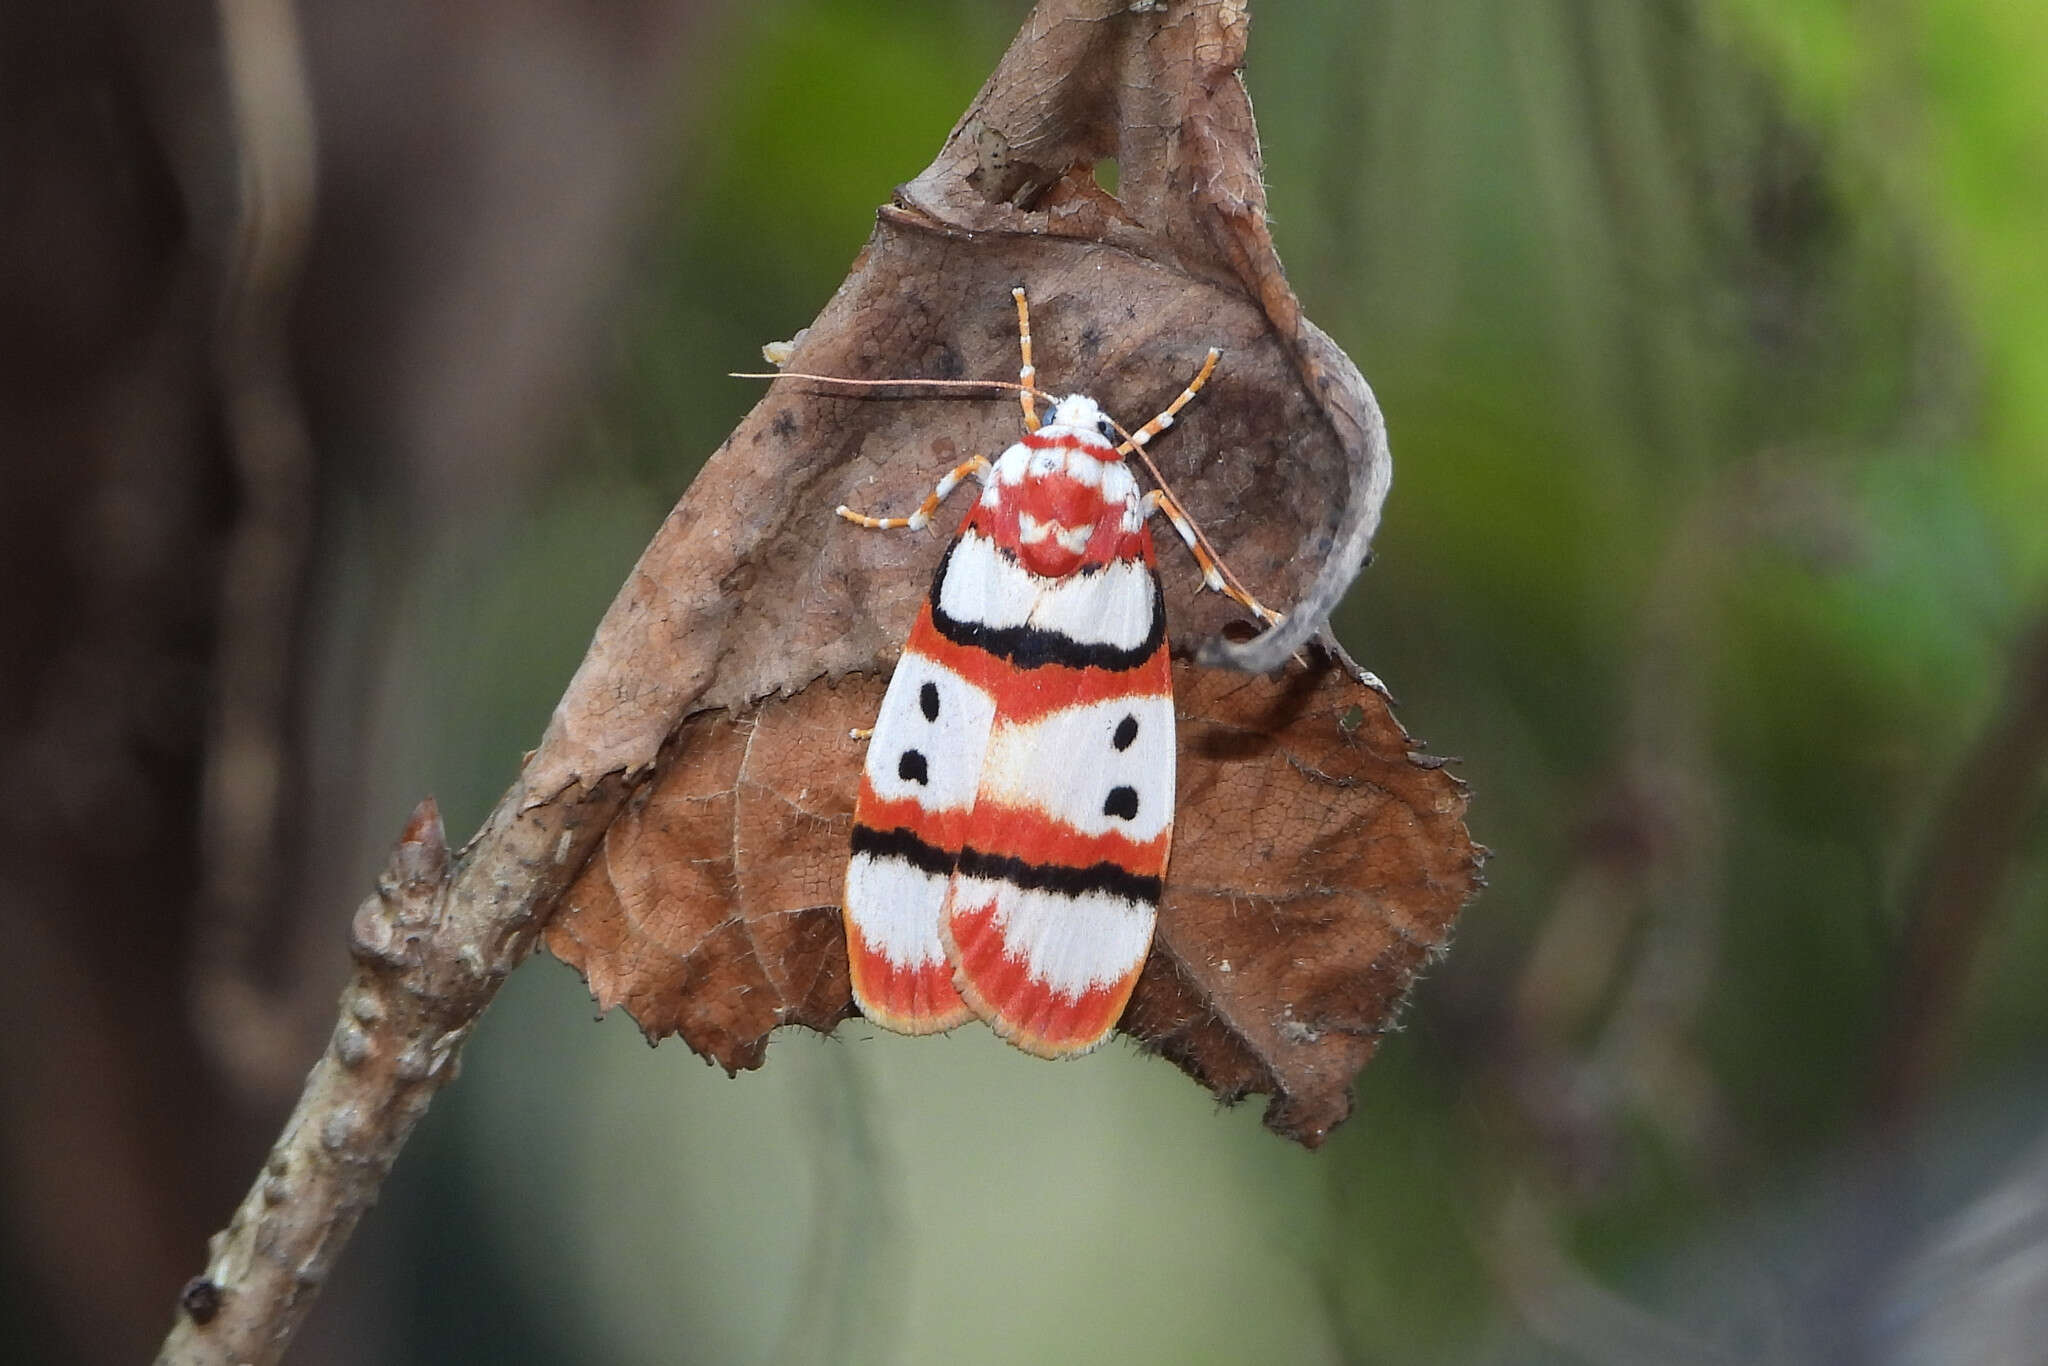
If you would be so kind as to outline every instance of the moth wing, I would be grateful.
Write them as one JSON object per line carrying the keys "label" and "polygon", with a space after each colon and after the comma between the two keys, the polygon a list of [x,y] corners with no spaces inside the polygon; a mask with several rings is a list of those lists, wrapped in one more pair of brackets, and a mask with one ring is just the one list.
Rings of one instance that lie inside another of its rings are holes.
{"label": "moth wing", "polygon": [[926,608],[914,626],[882,702],[865,758],[842,906],[854,998],[864,1015],[885,1028],[908,1035],[950,1030],[975,1015],[958,994],[940,936],[940,919],[980,780],[997,706],[992,692],[944,663],[946,650]]}
{"label": "moth wing", "polygon": [[[1079,1055],[1103,1042],[1120,1017],[1147,957],[1171,841],[1176,757],[1169,657],[1161,628],[1156,649],[1132,668],[1018,669],[995,681],[995,715],[941,926],[958,993],[995,1031],[1026,1052],[1051,1058]],[[1142,603],[1106,603],[1105,616],[1162,610],[1149,573]],[[1090,630],[1068,596],[1060,608],[1067,631]],[[1113,621],[1101,629],[1124,633]]]}

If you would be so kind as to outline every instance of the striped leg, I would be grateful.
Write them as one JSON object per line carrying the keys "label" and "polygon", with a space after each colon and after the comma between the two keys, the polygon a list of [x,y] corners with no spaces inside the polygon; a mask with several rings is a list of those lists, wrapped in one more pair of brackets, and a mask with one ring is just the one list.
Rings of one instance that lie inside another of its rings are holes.
{"label": "striped leg", "polygon": [[1028,431],[1037,431],[1040,425],[1035,409],[1034,394],[1036,369],[1033,360],[1028,305],[1024,288],[1020,286],[1013,289],[1012,294],[1017,309],[1021,358],[1019,377],[1022,388],[1019,395],[1025,425]]}
{"label": "striped leg", "polygon": [[1162,489],[1155,488],[1146,494],[1143,501],[1145,514],[1164,513],[1191,552],[1203,574],[1205,587],[1231,598],[1268,625],[1277,625],[1283,617],[1254,599],[1219,562],[1184,511],[1171,496]]}
{"label": "striped leg", "polygon": [[1210,378],[1220,359],[1221,351],[1211,347],[1200,371],[1168,408],[1130,436],[1119,448],[1122,453],[1129,454],[1144,447],[1161,432],[1172,426],[1178,412],[1192,400]]}
{"label": "striped leg", "polygon": [[952,470],[938,482],[934,490],[911,516],[899,518],[878,518],[856,512],[843,504],[836,507],[836,513],[843,518],[868,529],[921,529],[928,525],[939,506],[958,486],[962,480],[971,475],[984,483],[991,469],[990,463],[982,455],[975,455]]}

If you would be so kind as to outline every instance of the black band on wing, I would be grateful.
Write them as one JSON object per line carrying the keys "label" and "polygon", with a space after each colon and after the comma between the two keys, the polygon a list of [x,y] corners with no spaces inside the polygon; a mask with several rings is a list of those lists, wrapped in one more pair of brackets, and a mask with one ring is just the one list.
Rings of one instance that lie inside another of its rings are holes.
{"label": "black band on wing", "polygon": [[1055,864],[1035,864],[1010,856],[990,854],[964,847],[957,861],[956,875],[1004,882],[1023,891],[1043,890],[1073,897],[1099,892],[1142,904],[1157,905],[1162,893],[1162,878],[1133,873],[1114,863],[1103,860],[1085,869]]}
{"label": "black band on wing", "polygon": [[1085,868],[1054,864],[1036,864],[1011,856],[995,855],[965,847],[958,856],[925,841],[903,826],[886,831],[856,823],[851,834],[852,853],[902,860],[925,872],[938,876],[955,875],[1004,882],[1023,891],[1042,890],[1073,897],[1099,892],[1138,903],[1156,905],[1161,898],[1162,878],[1137,874],[1106,860]]}
{"label": "black band on wing", "polygon": [[952,618],[941,609],[943,584],[960,541],[957,537],[947,548],[937,569],[930,595],[933,624],[942,636],[957,644],[981,649],[1019,668],[1030,669],[1046,665],[1126,671],[1140,667],[1152,658],[1165,639],[1165,613],[1162,587],[1156,570],[1147,574],[1152,596],[1150,629],[1141,644],[1131,649],[1079,641],[1061,632],[1026,625],[997,628]]}
{"label": "black band on wing", "polygon": [[939,876],[948,876],[955,871],[956,857],[948,851],[925,841],[906,828],[898,827],[886,831],[856,823],[852,830],[851,844],[853,853],[896,859],[908,863],[924,872]]}

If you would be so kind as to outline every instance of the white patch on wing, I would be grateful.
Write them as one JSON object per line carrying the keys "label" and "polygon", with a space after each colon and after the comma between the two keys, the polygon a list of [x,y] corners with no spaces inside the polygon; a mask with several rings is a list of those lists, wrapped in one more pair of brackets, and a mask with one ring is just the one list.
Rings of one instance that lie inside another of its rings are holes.
{"label": "white patch on wing", "polygon": [[1046,585],[1054,582],[1036,576],[1002,554],[991,539],[974,532],[962,532],[949,560],[937,603],[940,612],[954,620],[999,629],[1024,625]]}
{"label": "white patch on wing", "polygon": [[[1149,568],[1140,561],[1114,561],[1097,568],[1054,579],[1036,575],[1002,553],[991,539],[974,532],[962,533],[950,558],[937,603],[940,612],[956,621],[998,629],[1029,625],[1061,633],[1078,642],[1132,650],[1151,637],[1156,604]],[[1052,535],[1051,524],[1019,519],[1023,534]]]}
{"label": "white patch on wing", "polygon": [[1118,560],[1087,572],[1071,574],[1043,593],[1027,617],[1030,625],[1063,634],[1080,643],[1105,645],[1127,650],[1136,648],[1151,637],[1157,605],[1149,569],[1142,561]]}
{"label": "white patch on wing", "polygon": [[[995,713],[994,698],[953,671],[915,652],[905,651],[886,691],[868,746],[864,770],[876,794],[887,799],[915,798],[927,811],[969,807],[974,798]],[[935,701],[935,715],[927,716],[926,701]]]}
{"label": "white patch on wing", "polygon": [[860,853],[851,858],[846,877],[845,908],[871,947],[889,961],[901,967],[915,967],[933,963],[945,958],[938,927],[951,879],[924,871],[903,860]]}
{"label": "white patch on wing", "polygon": [[[1176,753],[1172,699],[1169,695],[1143,694],[1067,708],[1026,723],[999,722],[991,733],[983,764],[981,794],[984,800],[1035,808],[1089,836],[1114,831],[1144,843],[1170,828],[1175,797]],[[1128,740],[1124,749],[1115,747],[1121,729]]]}
{"label": "white patch on wing", "polygon": [[951,906],[970,910],[993,904],[1008,956],[1023,957],[1032,977],[1047,983],[1055,993],[1073,996],[1118,982],[1142,963],[1149,950],[1156,915],[1154,906],[1102,892],[1071,896],[1049,891],[1026,891],[999,880],[959,877],[954,884]]}

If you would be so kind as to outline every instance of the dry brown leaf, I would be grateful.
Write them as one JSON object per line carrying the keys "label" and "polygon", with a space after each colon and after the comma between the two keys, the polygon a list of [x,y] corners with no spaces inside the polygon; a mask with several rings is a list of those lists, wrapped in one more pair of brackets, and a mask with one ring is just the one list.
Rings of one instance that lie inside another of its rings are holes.
{"label": "dry brown leaf", "polygon": [[[1192,377],[1210,345],[1226,353],[1210,387],[1152,452],[1182,500],[1254,593],[1292,618],[1249,656],[1216,640],[1234,608],[1193,588],[1198,581],[1184,556],[1163,556],[1177,640],[1233,651],[1228,662],[1276,668],[1315,630],[1365,557],[1390,477],[1382,424],[1369,387],[1341,351],[1301,316],[1267,236],[1251,111],[1238,76],[1248,25],[1241,5],[1197,0],[1139,12],[1113,0],[1045,0],[929,169],[898,192],[840,290],[803,335],[790,368],[852,378],[1015,378],[1018,361],[1010,289],[1029,289],[1041,385],[1091,395],[1128,426],[1149,419]],[[999,453],[1020,431],[1016,404],[987,399],[860,397],[782,379],[715,453],[652,541],[604,619],[523,780],[532,806],[612,774],[644,771],[685,716],[708,707],[739,709],[823,677],[887,670],[925,586],[930,549],[911,537],[847,535],[831,508],[906,510],[968,453]],[[1092,163],[1112,154],[1120,163],[1120,201],[1095,188]]]}
{"label": "dry brown leaf", "polygon": [[670,747],[680,761],[662,764],[656,779],[636,793],[567,894],[546,933],[550,950],[582,971],[601,1009],[624,1006],[652,1041],[678,1032],[693,1048],[732,1071],[759,1066],[769,1031],[788,1022],[827,1031],[850,1011],[850,988],[839,908],[860,754],[848,730],[869,724],[881,692],[871,679],[846,679],[743,714],[720,709],[693,715]]}
{"label": "dry brown leaf", "polygon": [[[1181,753],[1174,852],[1152,954],[1121,1029],[1178,1064],[1227,1102],[1255,1092],[1273,1097],[1265,1121],[1278,1132],[1314,1147],[1350,1110],[1350,1084],[1391,1022],[1417,971],[1445,942],[1452,919],[1477,886],[1478,854],[1462,827],[1465,791],[1438,763],[1417,760],[1382,698],[1333,665],[1269,679],[1180,664],[1175,672]],[[652,1040],[674,1033],[731,1071],[760,1065],[770,1030],[789,1023],[827,1031],[852,1012],[838,904],[862,748],[846,732],[871,723],[884,680],[868,677],[821,684],[743,715],[721,710],[694,715],[677,741],[692,761],[665,764],[612,828],[547,931],[550,950],[584,972],[601,1007],[624,1006]]]}
{"label": "dry brown leaf", "polygon": [[[1176,649],[1245,668],[1273,669],[1318,635],[1317,657],[1342,658],[1322,621],[1367,554],[1391,472],[1372,392],[1340,350],[1301,316],[1267,235],[1256,136],[1240,79],[1248,19],[1233,0],[1043,0],[932,166],[896,194],[846,281],[789,356],[790,369],[857,379],[1014,377],[1018,361],[1010,289],[1028,289],[1041,386],[1089,394],[1133,427],[1177,394],[1212,345],[1225,353],[1214,379],[1152,452],[1181,499],[1249,589],[1290,617],[1247,647],[1221,641],[1238,610],[1208,592],[1170,537],[1161,558]],[[832,516],[834,505],[902,513],[966,455],[998,453],[1020,434],[1015,402],[847,391],[788,377],[777,381],[709,462],[643,555],[600,628],[523,779],[526,810],[571,803],[608,779],[639,785],[547,931],[550,947],[583,970],[602,1005],[624,1004],[653,1037],[673,1031],[730,1069],[759,1065],[768,1032],[786,1022],[827,1029],[850,1010],[837,906],[860,751],[842,736],[872,715],[940,551],[937,537],[857,532]],[[1415,764],[1383,701],[1339,665],[1267,678],[1181,666],[1176,681],[1184,717],[1178,826],[1157,941],[1124,1027],[1226,1098],[1270,1094],[1269,1125],[1313,1145],[1348,1111],[1350,1082],[1477,879],[1459,785],[1437,768]],[[1093,163],[1115,156],[1122,176],[1114,199],[1094,184]]]}
{"label": "dry brown leaf", "polygon": [[1392,1023],[1419,969],[1446,944],[1453,919],[1478,888],[1481,857],[1463,825],[1467,791],[1438,761],[1418,757],[1383,697],[1335,666],[1253,678],[1186,666],[1175,676],[1181,764],[1173,852],[1152,954],[1120,1028],[1184,1068],[1227,1102],[1253,1092],[1270,1096],[1266,1125],[1313,1148],[1350,1113],[1350,1085]]}

